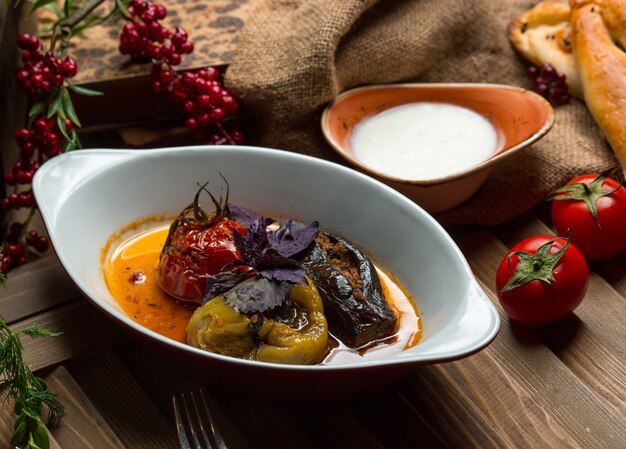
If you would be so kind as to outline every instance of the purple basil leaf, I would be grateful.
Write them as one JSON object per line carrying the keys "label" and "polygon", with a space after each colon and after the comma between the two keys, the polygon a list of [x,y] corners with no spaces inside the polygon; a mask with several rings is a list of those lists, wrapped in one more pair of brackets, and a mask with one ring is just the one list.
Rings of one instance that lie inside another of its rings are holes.
{"label": "purple basil leaf", "polygon": [[233,233],[235,243],[239,250],[244,261],[248,262],[253,260],[257,257],[261,256],[268,245],[268,241],[265,220],[262,216],[249,226],[245,236],[242,236],[237,233]]}
{"label": "purple basil leaf", "polygon": [[228,218],[238,222],[245,227],[248,228],[254,224],[257,221],[261,220],[265,222],[265,226],[271,224],[274,220],[270,218],[265,218],[256,212],[249,209],[243,208],[230,203],[226,206],[227,214]]}
{"label": "purple basil leaf", "polygon": [[308,225],[294,220],[288,220],[281,223],[279,229],[268,234],[269,246],[274,249],[282,256],[289,257],[294,255],[306,249],[316,236],[320,224],[316,221]]}
{"label": "purple basil leaf", "polygon": [[279,267],[281,268],[268,268],[257,271],[258,275],[264,278],[281,282],[288,282],[293,284],[298,283],[302,284],[306,284],[305,270],[301,267],[289,268]]}
{"label": "purple basil leaf", "polygon": [[230,290],[246,278],[247,274],[239,272],[239,270],[232,270],[230,271],[223,271],[216,274],[208,276],[206,286],[205,295],[202,301],[202,305],[206,304],[210,300]]}
{"label": "purple basil leaf", "polygon": [[223,295],[227,304],[241,313],[248,313],[261,312],[282,305],[288,298],[291,291],[292,285],[284,282],[278,282],[270,280],[257,276],[246,280],[242,282]]}
{"label": "purple basil leaf", "polygon": [[276,281],[284,281],[292,283],[306,283],[305,272],[303,268],[294,260],[278,255],[265,255],[256,259],[254,267],[259,276]]}

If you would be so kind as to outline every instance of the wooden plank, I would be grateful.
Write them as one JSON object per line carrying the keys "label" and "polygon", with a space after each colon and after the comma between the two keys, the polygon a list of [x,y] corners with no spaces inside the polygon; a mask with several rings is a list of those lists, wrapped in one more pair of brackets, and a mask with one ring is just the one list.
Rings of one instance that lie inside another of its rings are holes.
{"label": "wooden plank", "polygon": [[65,414],[59,426],[52,430],[52,434],[64,449],[122,449],[126,448],[83,392],[67,370],[63,367],[59,367],[45,378],[48,388],[57,393],[59,399],[65,408]]}
{"label": "wooden plank", "polygon": [[450,448],[451,446],[446,443],[440,433],[440,429],[435,430],[428,421],[428,417],[421,415],[411,403],[395,389],[392,388],[384,392],[354,401],[350,405],[350,410],[357,417],[364,427],[368,429],[381,441],[388,447],[409,449],[417,447],[426,449],[433,448]]}
{"label": "wooden plank", "polygon": [[214,391],[213,395],[216,401],[244,435],[253,447],[266,447],[279,449],[288,448],[310,449],[318,447],[300,423],[287,409],[284,404],[250,399],[222,394]]}
{"label": "wooden plank", "polygon": [[[626,323],[623,319],[626,314],[626,299],[599,275],[591,270],[587,295],[575,312],[575,316],[571,316],[554,326],[536,331],[539,336],[568,367],[591,388],[622,421],[626,423],[626,340]],[[550,234],[551,230],[542,222],[533,218],[496,229],[497,236],[508,246],[512,246],[519,241],[532,235]]]}
{"label": "wooden plank", "polygon": [[51,331],[63,333],[59,336],[55,337],[32,339],[26,336],[22,336],[22,341],[24,348],[24,360],[34,371],[57,364],[70,359],[87,354],[120,340],[125,335],[124,331],[111,320],[103,315],[90,304],[83,300],[77,300],[44,313],[15,323],[11,327],[15,332],[30,326],[35,322],[42,327]]}
{"label": "wooden plank", "polygon": [[452,234],[468,259],[477,278],[483,281],[483,286],[496,305],[503,319],[503,324],[498,337],[489,347],[478,354],[445,367],[450,379],[459,386],[497,427],[503,437],[514,447],[542,448],[557,447],[626,447],[626,427],[584,383],[548,349],[532,331],[524,327],[512,328],[496,300],[492,287],[496,268],[507,248],[486,230],[465,228],[461,230],[453,230]]}
{"label": "wooden plank", "polygon": [[295,416],[317,447],[324,448],[347,448],[351,447],[367,449],[382,449],[386,447],[393,447],[387,442],[383,443],[374,433],[374,432],[360,421],[349,407],[348,403],[323,402],[317,404],[313,403],[291,405],[288,409],[290,415]]}
{"label": "wooden plank", "polygon": [[24,319],[29,316],[37,314],[71,300],[80,297],[80,294],[58,261],[56,257],[51,255],[12,270],[5,288],[0,290],[0,313],[8,324]]}
{"label": "wooden plank", "polygon": [[400,392],[412,406],[419,410],[422,416],[426,416],[430,425],[437,430],[441,438],[451,447],[457,447],[483,449],[498,449],[506,447],[505,441],[495,427],[477,406],[465,394],[446,373],[446,368],[449,364],[439,366],[425,366],[419,368],[398,386]]}
{"label": "wooden plank", "polygon": [[175,431],[175,426],[173,420],[168,421],[159,411],[149,397],[116,356],[109,352],[105,352],[100,355],[84,360],[80,364],[71,367],[70,371],[77,383],[126,447],[136,449],[171,449],[179,446]]}

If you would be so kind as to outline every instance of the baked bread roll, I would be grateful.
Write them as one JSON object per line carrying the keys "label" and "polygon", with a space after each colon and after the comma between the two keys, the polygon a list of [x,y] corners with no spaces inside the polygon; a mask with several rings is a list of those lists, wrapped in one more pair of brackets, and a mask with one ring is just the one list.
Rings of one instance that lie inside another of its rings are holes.
{"label": "baked bread roll", "polygon": [[626,0],[570,0],[573,52],[578,68],[585,101],[596,122],[598,123],[622,166],[626,168],[626,54],[615,42],[619,42],[625,49],[626,37]]}
{"label": "baked bread roll", "polygon": [[533,64],[539,66],[549,62],[558,72],[564,74],[571,94],[582,99],[582,87],[572,52],[570,18],[570,8],[568,4],[557,1],[548,0],[540,3],[510,23],[508,30],[509,38],[514,47],[522,56]]}

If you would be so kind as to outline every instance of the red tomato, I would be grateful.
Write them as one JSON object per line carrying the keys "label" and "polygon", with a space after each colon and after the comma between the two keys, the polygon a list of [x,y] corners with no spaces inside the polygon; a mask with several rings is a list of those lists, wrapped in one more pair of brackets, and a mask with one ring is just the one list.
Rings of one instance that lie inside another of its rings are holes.
{"label": "red tomato", "polygon": [[[604,175],[588,174],[573,179],[557,192],[552,201],[552,218],[554,226],[558,234],[564,236],[570,232],[571,240],[588,260],[601,260],[611,258],[626,250],[626,189],[619,186],[618,182],[610,178],[600,179]],[[593,202],[597,211],[597,221],[588,205],[589,200]],[[568,187],[576,184],[580,185],[575,192]],[[575,198],[558,200],[559,196]],[[589,189],[582,188],[582,184],[589,185]]]}
{"label": "red tomato", "polygon": [[[587,291],[589,273],[585,258],[571,243],[558,259],[557,253],[568,244],[566,239],[547,235],[541,235],[526,239],[514,246],[503,259],[496,273],[496,287],[501,305],[512,319],[528,326],[546,326],[561,320],[573,311],[581,302]],[[512,276],[516,279],[523,278],[522,272],[530,275],[526,282],[520,281],[521,285],[503,292]],[[542,279],[550,278],[554,279],[549,283]],[[547,246],[543,246],[550,242],[554,242]],[[517,272],[521,265],[521,271]]]}
{"label": "red tomato", "polygon": [[172,235],[168,247],[162,252],[157,272],[157,281],[161,288],[176,298],[186,301],[201,302],[205,293],[207,276],[219,273],[224,266],[236,260],[240,260],[241,256],[234,242],[233,232],[237,232],[243,236],[247,229],[234,220],[222,220],[208,226],[180,225]]}

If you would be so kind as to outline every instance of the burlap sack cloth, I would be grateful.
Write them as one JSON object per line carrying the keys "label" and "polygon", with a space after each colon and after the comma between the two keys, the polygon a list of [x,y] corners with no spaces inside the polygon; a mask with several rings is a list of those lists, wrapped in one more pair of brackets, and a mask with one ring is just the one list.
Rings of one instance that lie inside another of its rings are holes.
{"label": "burlap sack cloth", "polygon": [[[323,139],[320,129],[320,115],[324,105],[344,90],[361,85],[410,81],[425,82],[478,82],[511,84],[530,88],[532,84],[526,73],[526,64],[516,56],[507,39],[506,28],[512,19],[532,5],[526,0],[303,0],[262,0],[246,23],[235,57],[226,74],[227,88],[232,89],[243,104],[255,111],[263,129],[261,145],[290,150],[341,162]],[[530,149],[519,153],[497,167],[476,195],[458,208],[435,215],[437,219],[446,224],[492,225],[505,222],[526,212],[542,201],[555,189],[576,175],[603,170],[618,165],[600,130],[581,101],[573,100],[569,105],[556,107],[556,124],[548,135]]]}

